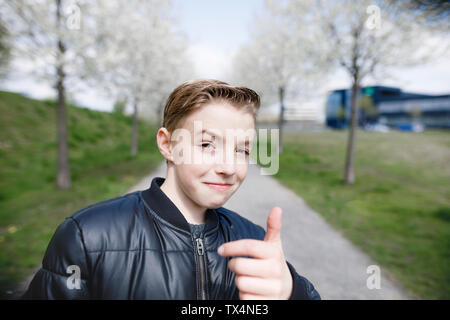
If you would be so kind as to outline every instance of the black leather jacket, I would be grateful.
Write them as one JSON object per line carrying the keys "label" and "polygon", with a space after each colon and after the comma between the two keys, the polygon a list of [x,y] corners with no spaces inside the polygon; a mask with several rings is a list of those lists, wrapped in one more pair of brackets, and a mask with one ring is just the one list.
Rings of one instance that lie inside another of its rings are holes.
{"label": "black leather jacket", "polygon": [[[165,179],[158,177],[153,179],[149,189],[135,192],[91,205],[75,213],[59,225],[48,246],[42,263],[42,267],[35,275],[27,291],[22,298],[27,299],[239,299],[239,294],[234,280],[235,276],[227,267],[228,258],[218,256],[217,249],[223,243],[243,238],[263,239],[265,234],[264,229],[235,213],[222,207],[208,210],[206,214],[206,225],[199,237],[195,238],[190,231],[189,225],[179,210],[160,188]],[[294,282],[291,299],[320,299],[320,296],[309,281],[296,273],[295,269],[288,263]]]}

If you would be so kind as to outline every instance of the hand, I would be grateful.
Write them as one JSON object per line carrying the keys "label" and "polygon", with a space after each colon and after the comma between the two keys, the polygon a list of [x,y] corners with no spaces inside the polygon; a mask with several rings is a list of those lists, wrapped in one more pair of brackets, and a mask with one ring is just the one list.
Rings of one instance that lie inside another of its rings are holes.
{"label": "hand", "polygon": [[291,295],[293,286],[293,282],[291,274],[284,257],[280,235],[281,229],[282,210],[278,207],[273,207],[269,215],[267,221],[267,230],[264,241],[251,239],[245,239],[229,242],[222,245],[218,248],[218,254],[225,257],[238,256],[247,256],[254,257],[255,259],[239,257],[231,259],[228,263],[228,268],[236,274],[235,280],[241,300],[247,300],[256,299],[260,300],[269,299],[288,299]]}

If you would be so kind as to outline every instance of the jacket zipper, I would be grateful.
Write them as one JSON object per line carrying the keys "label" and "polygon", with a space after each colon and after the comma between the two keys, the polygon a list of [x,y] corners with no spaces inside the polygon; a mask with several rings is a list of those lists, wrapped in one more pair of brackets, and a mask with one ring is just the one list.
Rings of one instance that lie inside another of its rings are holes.
{"label": "jacket zipper", "polygon": [[200,271],[200,280],[201,294],[201,298],[202,300],[206,300],[205,279],[205,269],[203,255],[204,257],[204,249],[203,242],[201,238],[197,238],[196,241],[197,251],[199,263]]}

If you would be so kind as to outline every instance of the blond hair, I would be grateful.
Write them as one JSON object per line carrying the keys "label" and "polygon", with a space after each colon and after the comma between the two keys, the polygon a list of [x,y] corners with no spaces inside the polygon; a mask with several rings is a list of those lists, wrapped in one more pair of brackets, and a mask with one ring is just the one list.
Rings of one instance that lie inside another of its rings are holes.
{"label": "blond hair", "polygon": [[252,114],[254,120],[256,121],[256,116],[260,106],[260,97],[254,90],[244,87],[232,86],[225,82],[211,79],[194,79],[177,86],[170,95],[165,105],[162,126],[166,128],[169,132],[173,132],[177,128],[182,125],[182,120],[194,111],[213,101],[226,102],[237,108],[245,110]]}

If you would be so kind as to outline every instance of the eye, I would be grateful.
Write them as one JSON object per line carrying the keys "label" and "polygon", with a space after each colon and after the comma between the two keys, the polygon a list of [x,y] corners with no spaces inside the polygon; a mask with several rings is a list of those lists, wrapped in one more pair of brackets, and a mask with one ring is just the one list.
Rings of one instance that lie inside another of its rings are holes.
{"label": "eye", "polygon": [[211,146],[213,146],[213,144],[208,142],[203,142],[201,146],[202,146],[203,149],[207,148]]}
{"label": "eye", "polygon": [[238,149],[238,152],[245,153],[247,155],[249,155],[249,151],[245,149]]}

